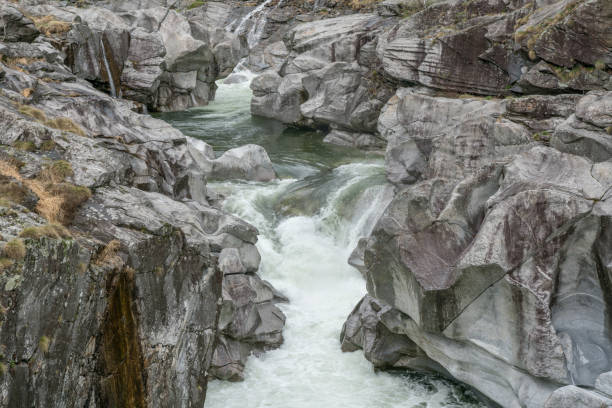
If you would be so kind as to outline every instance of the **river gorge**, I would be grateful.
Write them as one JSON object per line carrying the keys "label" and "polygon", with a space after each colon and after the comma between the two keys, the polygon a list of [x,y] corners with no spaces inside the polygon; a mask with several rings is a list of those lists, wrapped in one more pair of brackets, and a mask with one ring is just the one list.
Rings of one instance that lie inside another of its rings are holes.
{"label": "river gorge", "polygon": [[396,408],[593,408],[612,407],[612,3],[605,0],[262,0],[250,1],[162,0],[0,0],[0,211],[0,407],[133,407],[278,408],[355,407]]}

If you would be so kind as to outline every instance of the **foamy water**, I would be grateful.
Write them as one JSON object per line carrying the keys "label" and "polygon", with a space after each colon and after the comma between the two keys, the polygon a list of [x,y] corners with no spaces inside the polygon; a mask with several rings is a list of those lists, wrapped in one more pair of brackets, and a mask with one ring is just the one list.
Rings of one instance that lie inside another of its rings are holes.
{"label": "foamy water", "polygon": [[383,157],[321,144],[322,136],[309,132],[283,130],[277,123],[251,118],[248,111],[250,92],[246,83],[219,86],[216,102],[207,107],[164,117],[191,136],[200,137],[220,150],[255,141],[266,147],[282,179],[267,184],[231,182],[212,184],[208,187],[225,195],[224,209],[256,225],[260,233],[257,245],[262,257],[259,274],[289,298],[291,303],[279,305],[287,316],[283,346],[258,358],[252,356],[247,362],[244,382],[236,383],[210,381],[205,408],[288,408],[349,407],[353,408],[432,407],[468,407],[477,406],[463,387],[431,375],[376,372],[360,351],[351,353],[341,353],[339,339],[342,325],[354,306],[366,292],[365,283],[359,272],[347,264],[347,259],[360,237],[367,235],[391,197],[390,187],[385,183]]}

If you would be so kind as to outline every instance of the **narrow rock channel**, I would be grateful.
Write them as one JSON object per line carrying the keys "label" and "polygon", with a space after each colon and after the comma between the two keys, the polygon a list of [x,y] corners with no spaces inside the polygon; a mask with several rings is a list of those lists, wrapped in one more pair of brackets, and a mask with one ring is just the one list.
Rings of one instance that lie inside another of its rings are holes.
{"label": "narrow rock channel", "polygon": [[205,107],[160,116],[189,136],[200,138],[214,147],[216,153],[249,143],[256,143],[266,148],[280,179],[270,183],[234,182],[209,183],[209,188],[225,197],[223,208],[256,226],[260,233],[257,245],[262,257],[259,274],[290,299],[281,308],[287,316],[283,345],[278,349],[248,360],[242,382],[212,381],[208,386],[206,408],[303,407],[483,407],[466,388],[436,376],[419,374],[376,372],[360,353],[342,353],[339,342],[341,328],[351,310],[365,292],[365,281],[356,269],[346,263],[359,238],[367,236],[392,197],[392,187],[386,183],[383,156],[376,154],[322,143],[322,135],[311,131],[287,129],[275,121],[251,117],[249,110],[251,92],[248,81],[229,85],[220,84],[215,101]]}

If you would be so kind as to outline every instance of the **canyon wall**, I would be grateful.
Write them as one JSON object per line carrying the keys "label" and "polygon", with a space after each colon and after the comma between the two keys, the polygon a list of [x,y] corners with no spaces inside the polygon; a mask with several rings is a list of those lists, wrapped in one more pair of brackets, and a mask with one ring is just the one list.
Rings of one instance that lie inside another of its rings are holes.
{"label": "canyon wall", "polygon": [[343,351],[363,350],[376,367],[437,371],[472,386],[492,403],[507,407],[606,406],[612,402],[606,380],[612,367],[612,342],[609,258],[612,118],[612,4],[601,0],[573,1],[451,1],[428,3],[386,0],[353,12],[340,2],[324,2],[318,13],[326,16],[305,22],[296,20],[283,32],[282,43],[267,44],[269,53],[282,48],[285,54],[253,81],[252,113],[292,125],[322,129],[328,142],[384,151],[388,178],[397,192],[370,236],[362,240],[349,260],[366,277],[368,294],[354,309],[343,328],[341,342]]}

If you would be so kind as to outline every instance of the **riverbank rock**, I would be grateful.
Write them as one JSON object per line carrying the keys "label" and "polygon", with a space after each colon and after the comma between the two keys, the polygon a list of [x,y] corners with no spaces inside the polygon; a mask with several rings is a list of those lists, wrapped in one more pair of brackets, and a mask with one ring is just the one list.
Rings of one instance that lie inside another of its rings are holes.
{"label": "riverbank rock", "polygon": [[[221,332],[213,357],[211,369],[211,374],[218,379],[233,381],[243,381],[243,372],[247,357],[252,354],[259,355],[265,351],[280,347],[283,341],[282,332],[285,321],[285,316],[275,303],[288,301],[285,297],[280,294],[267,282],[262,280],[254,273],[259,265],[259,256],[255,247],[243,249],[225,249],[220,253],[219,264],[224,275],[223,280],[223,302],[220,313],[218,327]],[[244,263],[252,258],[252,263]]]}
{"label": "riverbank rock", "polygon": [[385,141],[375,125],[382,108],[398,87],[416,85],[450,98],[456,98],[462,94],[502,97],[520,94],[565,94],[612,89],[609,58],[612,54],[607,22],[612,18],[612,11],[606,2],[601,0],[577,1],[561,0],[538,4],[526,2],[450,1],[420,2],[403,0],[378,2],[376,6],[377,15],[369,12],[373,7],[353,5],[354,12],[339,16],[335,13],[342,8],[341,2],[325,3],[332,18],[316,13],[316,5],[308,21],[298,23],[294,20],[287,20],[282,38],[283,52],[277,53],[279,59],[251,83],[254,93],[251,110],[254,115],[276,119],[288,124],[335,131],[326,141],[333,143],[362,145],[339,137],[337,132],[354,135],[350,139],[360,138],[367,133],[371,140]]}
{"label": "riverbank rock", "polygon": [[[380,364],[380,356],[395,351],[397,340],[385,349],[386,339],[404,335],[434,364],[414,363],[414,369],[434,369],[466,383],[502,406],[557,406],[560,400],[577,406],[607,400],[595,393],[567,387],[555,391],[561,384],[594,387],[600,375],[609,371],[612,364],[612,340],[607,326],[610,304],[606,291],[610,280],[598,271],[606,269],[610,190],[612,186],[612,167],[604,149],[585,148],[580,143],[569,155],[554,135],[581,119],[596,140],[605,140],[607,92],[595,91],[579,98],[572,96],[538,96],[499,101],[442,98],[401,88],[385,107],[379,121],[379,131],[387,140],[388,177],[399,189],[367,241],[361,243],[352,260],[366,276],[368,293],[385,313],[371,313],[358,306],[346,322],[344,341],[363,349],[376,366]],[[563,151],[546,146],[550,140]]]}
{"label": "riverbank rock", "polygon": [[44,5],[25,7],[39,21],[51,21],[54,25],[43,33],[60,43],[68,66],[74,74],[93,83],[116,98],[123,96],[142,103],[152,110],[179,110],[207,104],[214,97],[217,66],[209,44],[194,38],[187,18],[176,11],[154,4],[149,4],[146,8],[115,11],[103,7],[89,6],[85,8]]}
{"label": "riverbank rock", "polygon": [[[259,264],[256,228],[208,204],[206,178],[213,169],[214,153],[206,143],[189,138],[164,122],[145,115],[141,103],[111,97],[75,74],[65,65],[53,39],[44,35],[32,43],[8,42],[0,44],[4,56],[0,65],[0,357],[0,405],[5,406],[203,406],[215,349],[226,332],[251,347],[240,361],[242,365],[253,348],[260,352],[281,343],[284,316],[273,304],[283,297],[256,275]],[[224,275],[226,254],[230,248],[246,279]],[[223,334],[218,326],[228,307],[234,312],[230,325],[224,319]],[[178,51],[173,61],[191,58]],[[143,59],[148,59],[147,46],[142,46]],[[149,34],[141,30],[144,45]]]}
{"label": "riverbank rock", "polygon": [[[376,124],[380,110],[391,94],[389,87],[371,71],[376,65],[376,37],[388,23],[379,16],[371,14],[355,14],[346,16],[298,24],[287,32],[283,38],[287,54],[283,63],[266,71],[252,81],[251,86],[254,92],[251,108],[253,114],[276,119],[294,125],[335,129],[336,133],[328,138],[327,142],[347,144],[347,135],[352,134],[349,144],[366,147],[377,145]],[[338,136],[345,135],[345,139]]]}

